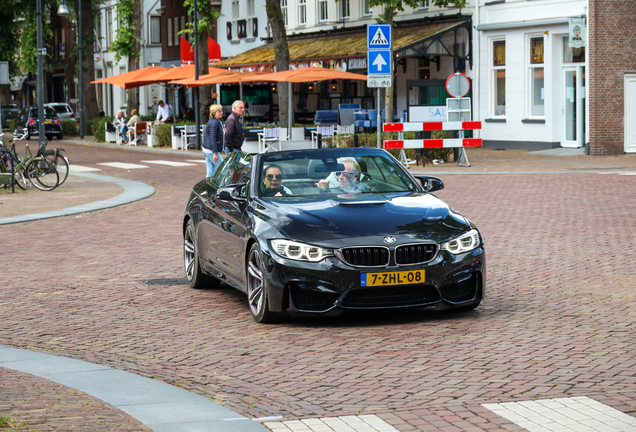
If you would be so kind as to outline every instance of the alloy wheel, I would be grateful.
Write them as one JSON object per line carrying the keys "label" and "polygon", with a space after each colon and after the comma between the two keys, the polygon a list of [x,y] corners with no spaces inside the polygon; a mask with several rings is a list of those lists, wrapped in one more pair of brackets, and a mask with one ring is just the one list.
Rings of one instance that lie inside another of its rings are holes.
{"label": "alloy wheel", "polygon": [[188,281],[191,281],[194,275],[195,257],[195,252],[193,238],[194,238],[192,225],[188,225],[184,239],[184,266],[186,274]]}
{"label": "alloy wheel", "polygon": [[264,306],[265,295],[264,291],[263,278],[261,267],[261,259],[257,249],[253,249],[250,254],[248,262],[248,302],[253,316],[259,316]]}

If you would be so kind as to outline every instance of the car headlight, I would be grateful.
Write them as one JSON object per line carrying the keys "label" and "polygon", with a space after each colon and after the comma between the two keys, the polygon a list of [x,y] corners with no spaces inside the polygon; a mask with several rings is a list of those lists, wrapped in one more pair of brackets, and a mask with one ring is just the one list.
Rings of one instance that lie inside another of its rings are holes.
{"label": "car headlight", "polygon": [[318,262],[325,258],[333,255],[333,250],[297,242],[286,240],[271,240],[271,243],[276,254],[282,257],[294,260],[316,262]]}
{"label": "car headlight", "polygon": [[458,254],[470,251],[480,246],[480,239],[478,231],[474,229],[459,237],[448,242],[442,244],[441,247],[442,249],[454,254]]}

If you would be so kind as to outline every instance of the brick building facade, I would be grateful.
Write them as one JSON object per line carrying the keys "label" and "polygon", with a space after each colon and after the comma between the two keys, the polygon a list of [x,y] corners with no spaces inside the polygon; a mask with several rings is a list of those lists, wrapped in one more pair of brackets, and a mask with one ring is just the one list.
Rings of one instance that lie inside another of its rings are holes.
{"label": "brick building facade", "polygon": [[634,0],[589,0],[589,107],[590,111],[589,122],[589,151],[591,155],[620,154],[625,153],[626,123],[634,119],[626,118],[625,81],[625,74],[636,74],[636,10]]}

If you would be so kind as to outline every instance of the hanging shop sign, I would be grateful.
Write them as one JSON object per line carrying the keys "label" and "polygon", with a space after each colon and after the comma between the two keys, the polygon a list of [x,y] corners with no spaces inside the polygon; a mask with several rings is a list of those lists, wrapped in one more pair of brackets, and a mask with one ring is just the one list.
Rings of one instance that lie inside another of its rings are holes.
{"label": "hanging shop sign", "polygon": [[576,48],[580,48],[586,46],[586,27],[585,18],[573,18],[569,20],[569,47]]}

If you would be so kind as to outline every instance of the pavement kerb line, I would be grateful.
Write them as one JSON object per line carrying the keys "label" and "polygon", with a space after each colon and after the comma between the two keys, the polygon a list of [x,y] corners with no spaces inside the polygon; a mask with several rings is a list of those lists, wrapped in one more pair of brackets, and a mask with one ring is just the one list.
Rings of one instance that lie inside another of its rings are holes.
{"label": "pavement kerb line", "polygon": [[124,188],[124,192],[117,196],[108,199],[52,211],[25,215],[0,218],[0,225],[4,225],[65,216],[99,210],[118,206],[140,200],[148,197],[156,193],[154,188],[142,182],[95,174],[78,172],[69,174],[87,178],[114,183]]}
{"label": "pavement kerb line", "polygon": [[110,367],[65,357],[8,347],[0,345],[0,367],[34,375],[83,392],[99,399],[130,415],[156,432],[172,431],[187,432],[265,432],[269,430],[258,423],[261,419],[249,419],[219,404],[175,386]]}

